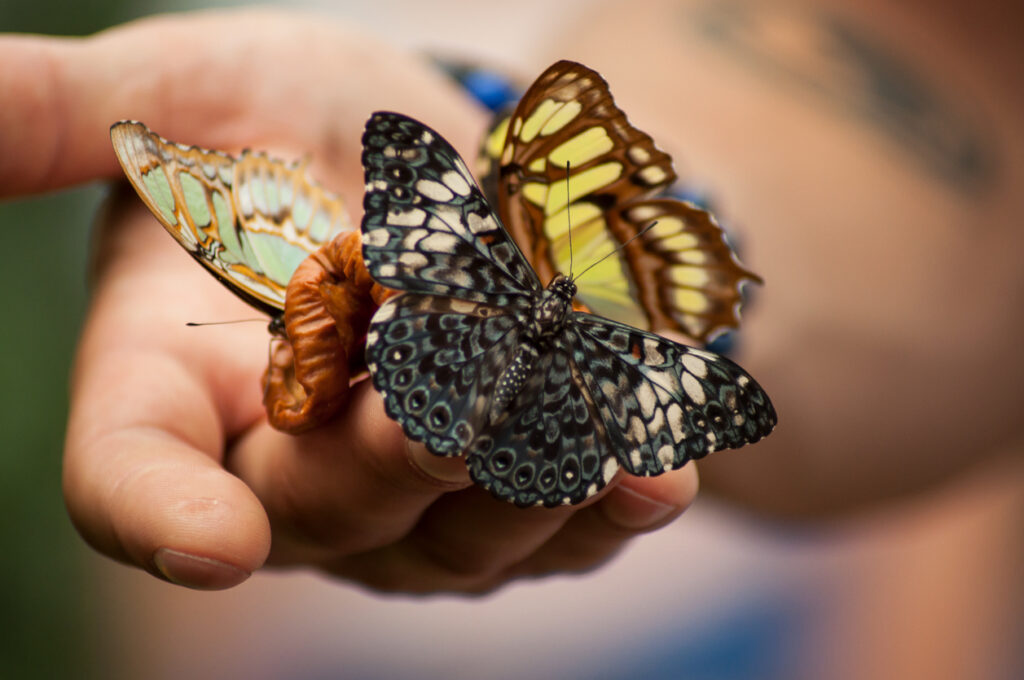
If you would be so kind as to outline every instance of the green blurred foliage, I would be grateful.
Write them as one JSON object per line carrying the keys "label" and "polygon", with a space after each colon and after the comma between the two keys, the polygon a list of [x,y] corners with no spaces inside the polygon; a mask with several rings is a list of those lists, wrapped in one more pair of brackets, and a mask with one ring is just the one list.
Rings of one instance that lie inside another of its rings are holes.
{"label": "green blurred foliage", "polygon": [[69,523],[61,497],[60,471],[71,356],[85,304],[85,256],[90,216],[96,208],[99,191],[94,188],[77,190],[59,195],[0,204],[0,251],[5,254],[0,283],[7,290],[4,321],[0,329],[0,430],[3,434],[3,453],[0,457],[0,494],[8,510],[0,515],[0,536],[5,554],[0,563],[0,621],[5,634],[0,637],[0,653],[4,678],[78,677],[89,656],[85,634],[89,595],[80,561],[85,549]]}
{"label": "green blurred foliage", "polygon": [[[102,197],[102,187],[92,186],[29,199],[0,202],[0,285],[5,292],[4,318],[0,325],[0,430],[4,438],[0,458],[0,493],[5,511],[0,514],[0,540],[3,546],[0,573],[0,675],[5,678],[86,678],[99,676],[94,635],[97,613],[101,610],[84,565],[87,549],[70,524],[61,497],[61,457],[68,401],[68,379],[72,354],[87,300],[85,275],[90,223]],[[99,0],[88,3],[64,2],[0,2],[0,31],[72,35],[85,35],[148,12],[121,0]]]}

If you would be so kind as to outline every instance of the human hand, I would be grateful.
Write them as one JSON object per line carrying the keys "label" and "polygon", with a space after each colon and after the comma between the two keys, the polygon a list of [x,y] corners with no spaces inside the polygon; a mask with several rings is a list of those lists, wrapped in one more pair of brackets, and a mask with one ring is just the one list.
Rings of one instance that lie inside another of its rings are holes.
{"label": "human hand", "polygon": [[[583,507],[524,510],[499,502],[470,484],[463,461],[437,458],[409,442],[384,414],[379,397],[365,381],[356,387],[348,409],[329,426],[295,438],[266,425],[258,387],[269,339],[263,328],[242,325],[186,329],[184,321],[236,319],[252,313],[208,276],[166,236],[126,187],[121,186],[99,219],[91,308],[78,349],[66,446],[64,488],[71,517],[85,538],[101,552],[192,588],[221,588],[236,585],[262,564],[311,566],[373,588],[398,591],[486,591],[516,577],[593,568],[636,535],[671,522],[692,500],[697,486],[694,466],[653,479],[625,478]],[[0,114],[0,186],[9,195],[50,189],[119,173],[106,133],[110,123],[123,118],[139,118],[170,139],[230,150],[249,145],[288,158],[311,154],[313,175],[340,192],[353,212],[361,202],[360,135],[371,110],[394,109],[429,122],[465,152],[474,150],[485,123],[483,115],[429,66],[345,27],[311,16],[249,10],[156,18],[80,41],[16,37],[0,38],[0,62],[13,66],[0,75],[8,104]]]}

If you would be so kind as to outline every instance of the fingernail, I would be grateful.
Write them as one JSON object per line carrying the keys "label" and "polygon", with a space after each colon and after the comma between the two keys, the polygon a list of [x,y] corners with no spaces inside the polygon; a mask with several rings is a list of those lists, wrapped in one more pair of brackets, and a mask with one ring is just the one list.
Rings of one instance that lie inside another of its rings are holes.
{"label": "fingernail", "polygon": [[407,446],[409,458],[414,467],[429,477],[449,485],[468,486],[470,480],[464,459],[460,457],[449,457],[437,456],[430,453],[422,443],[408,441]]}
{"label": "fingernail", "polygon": [[660,502],[643,495],[632,489],[623,485],[619,485],[600,503],[608,519],[614,523],[626,529],[637,530],[652,528],[680,509],[676,506]]}
{"label": "fingernail", "polygon": [[154,553],[153,560],[160,573],[169,581],[175,584],[195,589],[208,590],[217,590],[229,588],[239,584],[249,577],[250,573],[234,566],[214,559],[197,556],[167,548],[160,548]]}

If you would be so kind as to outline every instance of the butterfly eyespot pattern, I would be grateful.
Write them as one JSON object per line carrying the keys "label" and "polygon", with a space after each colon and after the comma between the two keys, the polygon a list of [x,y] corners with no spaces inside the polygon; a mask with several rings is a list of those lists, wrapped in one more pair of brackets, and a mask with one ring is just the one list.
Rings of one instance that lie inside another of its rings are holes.
{"label": "butterfly eyespot pattern", "polygon": [[137,121],[122,121],[111,126],[111,139],[116,155],[128,179],[152,213],[183,248],[238,297],[272,318],[271,332],[281,334],[286,287],[300,262],[338,234],[354,230],[341,200],[311,179],[303,162],[286,164],[261,153],[244,151],[238,159],[226,153],[170,142]]}
{"label": "butterfly eyespot pattern", "polygon": [[[465,456],[472,479],[498,497],[520,506],[576,504],[597,493],[622,469],[633,475],[657,475],[715,451],[758,441],[772,431],[777,417],[769,398],[753,378],[731,360],[601,316],[574,310],[575,280],[555,272],[546,287],[493,210],[462,159],[438,133],[405,115],[382,112],[372,115],[362,139],[366,189],[362,227],[363,254],[367,270],[379,284],[402,292],[383,304],[373,318],[367,337],[366,362],[389,416],[437,456]],[[531,123],[542,130],[551,123]]]}

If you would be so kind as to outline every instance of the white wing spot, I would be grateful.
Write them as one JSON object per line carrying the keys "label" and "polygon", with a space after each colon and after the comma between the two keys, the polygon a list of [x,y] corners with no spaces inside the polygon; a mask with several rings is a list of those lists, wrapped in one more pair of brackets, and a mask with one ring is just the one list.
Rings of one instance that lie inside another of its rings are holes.
{"label": "white wing spot", "polygon": [[604,482],[607,483],[613,478],[619,469],[619,465],[616,459],[612,458],[608,458],[603,466],[602,477]]}
{"label": "white wing spot", "polygon": [[404,267],[414,269],[421,269],[429,264],[429,260],[423,253],[417,252],[405,252],[400,255],[399,262]]}
{"label": "white wing spot", "polygon": [[642,419],[634,415],[630,420],[629,435],[633,442],[640,445],[644,444],[647,440],[647,430]]}
{"label": "white wing spot", "polygon": [[688,397],[695,403],[702,406],[706,401],[706,396],[703,388],[698,380],[694,376],[689,373],[685,373],[682,378],[682,385]]}
{"label": "white wing spot", "polygon": [[395,313],[395,305],[391,304],[383,304],[377,311],[372,319],[372,323],[375,324],[386,322],[393,318]]}
{"label": "white wing spot", "polygon": [[461,174],[455,171],[448,171],[442,175],[441,180],[450,190],[456,194],[463,196],[468,196],[471,190],[471,186]]}
{"label": "white wing spot", "polygon": [[386,229],[369,229],[364,232],[362,237],[364,245],[375,247],[382,247],[386,245],[390,239],[390,235]]}
{"label": "white wing spot", "polygon": [[666,362],[664,356],[661,352],[657,341],[648,337],[644,337],[644,363],[647,365],[662,365]]}
{"label": "white wing spot", "polygon": [[466,234],[467,225],[463,220],[462,212],[449,203],[441,203],[434,207],[434,216],[429,220],[428,227],[441,231],[446,231],[462,235]]}
{"label": "white wing spot", "polygon": [[402,239],[402,249],[411,251],[416,249],[418,244],[423,238],[427,236],[429,232],[425,229],[411,229],[405,233]]}
{"label": "white wing spot", "polygon": [[678,443],[686,438],[687,434],[682,410],[677,403],[672,403],[666,410],[666,415],[674,442]]}
{"label": "white wing spot", "polygon": [[674,459],[675,451],[673,447],[667,444],[661,447],[657,453],[658,460],[666,471],[674,469]]}
{"label": "white wing spot", "polygon": [[647,427],[650,432],[659,432],[664,427],[665,419],[664,409],[658,408],[649,419]]}
{"label": "white wing spot", "polygon": [[658,397],[662,403],[672,400],[674,394],[678,392],[679,385],[676,376],[668,371],[662,370],[652,370],[645,373],[645,377],[651,382],[664,390],[665,397]]}
{"label": "white wing spot", "polygon": [[478,234],[482,232],[492,231],[497,229],[497,225],[494,219],[491,215],[482,216],[471,212],[468,216],[468,226],[470,231],[474,234]]}
{"label": "white wing spot", "polygon": [[457,271],[452,270],[447,273],[448,282],[454,286],[466,289],[474,288],[475,287],[473,278],[469,272],[461,270]]}
{"label": "white wing spot", "polygon": [[644,381],[639,383],[635,391],[635,396],[641,409],[641,413],[645,419],[650,419],[654,412],[657,406],[657,401],[653,390],[648,382]]}
{"label": "white wing spot", "polygon": [[454,235],[449,233],[435,232],[420,241],[419,245],[421,249],[429,252],[446,253],[453,251],[457,244],[459,239]]}
{"label": "white wing spot", "polygon": [[683,367],[689,372],[699,378],[704,378],[707,374],[707,364],[704,360],[689,353],[683,355],[682,360]]}
{"label": "white wing spot", "polygon": [[456,156],[455,163],[456,171],[463,176],[463,178],[468,180],[472,182],[472,175],[467,167],[460,157]]}
{"label": "white wing spot", "polygon": [[426,212],[417,208],[413,208],[405,211],[393,210],[388,212],[387,217],[387,224],[398,226],[417,226],[422,225],[426,218]]}
{"label": "white wing spot", "polygon": [[451,201],[454,197],[454,193],[446,186],[436,181],[426,179],[422,179],[417,182],[415,187],[418,192],[424,196],[434,201],[442,203]]}

